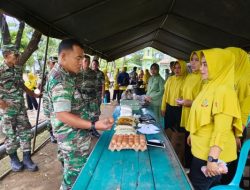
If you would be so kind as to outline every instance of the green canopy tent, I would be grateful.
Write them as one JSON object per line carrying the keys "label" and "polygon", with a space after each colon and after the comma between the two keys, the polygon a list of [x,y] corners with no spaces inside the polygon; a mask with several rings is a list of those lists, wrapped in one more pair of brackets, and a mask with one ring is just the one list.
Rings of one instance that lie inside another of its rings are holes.
{"label": "green canopy tent", "polygon": [[244,0],[213,0],[209,1],[193,0],[97,0],[83,0],[85,1],[74,0],[0,0],[0,9],[7,14],[17,17],[43,33],[52,37],[60,38],[73,37],[78,39],[85,47],[85,51],[90,54],[95,54],[108,61],[111,61],[146,47],[152,47],[172,56],[177,58],[188,59],[190,54],[193,50],[216,47],[238,46],[250,51],[250,1]]}

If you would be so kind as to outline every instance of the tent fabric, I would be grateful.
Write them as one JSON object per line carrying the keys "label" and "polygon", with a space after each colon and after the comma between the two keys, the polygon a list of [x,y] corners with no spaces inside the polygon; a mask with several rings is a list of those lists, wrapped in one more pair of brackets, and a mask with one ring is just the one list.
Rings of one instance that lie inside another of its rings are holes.
{"label": "tent fabric", "polygon": [[0,9],[5,13],[22,20],[43,33],[49,36],[62,39],[72,37],[76,38],[84,45],[86,53],[95,54],[109,61],[111,61],[146,47],[152,47],[176,58],[187,60],[192,51],[205,48],[235,46],[250,50],[250,1],[244,0],[213,0],[209,1],[193,0],[91,0],[41,0],[0,0]]}

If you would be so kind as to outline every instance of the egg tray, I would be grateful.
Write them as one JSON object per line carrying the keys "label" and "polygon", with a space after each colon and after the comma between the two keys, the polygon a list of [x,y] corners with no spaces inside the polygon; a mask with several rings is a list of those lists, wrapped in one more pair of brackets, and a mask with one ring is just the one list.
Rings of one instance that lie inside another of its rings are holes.
{"label": "egg tray", "polygon": [[125,149],[131,149],[137,151],[145,151],[147,148],[145,135],[129,134],[131,135],[118,135],[114,134],[109,145],[109,150],[113,151],[117,150],[118,151]]}

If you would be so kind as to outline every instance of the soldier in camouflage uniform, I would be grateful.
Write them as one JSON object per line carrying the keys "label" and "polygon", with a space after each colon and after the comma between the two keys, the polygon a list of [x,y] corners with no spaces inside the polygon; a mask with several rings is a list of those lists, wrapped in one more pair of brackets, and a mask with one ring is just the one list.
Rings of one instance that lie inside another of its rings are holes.
{"label": "soldier in camouflage uniform", "polygon": [[[77,88],[80,92],[84,101],[83,102],[83,106],[85,110],[88,114],[91,121],[96,122],[99,118],[96,113],[99,111],[98,97],[97,92],[98,92],[96,88],[97,82],[97,77],[96,72],[91,69],[90,68],[90,57],[87,55],[85,55],[83,61],[82,70],[77,76],[77,80],[76,85],[77,83]],[[100,135],[96,130],[92,130],[92,135],[98,138]]]}
{"label": "soldier in camouflage uniform", "polygon": [[61,187],[62,190],[66,190],[71,189],[81,169],[84,165],[87,159],[89,152],[91,137],[89,134],[89,130],[95,128],[99,130],[105,130],[110,129],[113,123],[113,119],[107,119],[95,122],[90,122],[88,112],[85,111],[82,97],[79,91],[76,87],[76,74],[80,72],[83,56],[83,48],[80,43],[73,39],[66,39],[61,42],[59,46],[59,63],[55,65],[49,74],[47,83],[45,89],[47,91],[50,103],[52,105],[51,122],[56,137],[58,142],[58,147],[62,154],[64,163],[63,176],[63,181]]}
{"label": "soldier in camouflage uniform", "polygon": [[[50,121],[50,114],[52,110],[51,105],[49,103],[48,95],[45,90],[43,94],[43,108],[44,114],[47,118],[48,125],[47,126],[47,130],[49,131],[50,135],[50,139],[52,143],[57,143],[57,141],[55,137],[54,136],[52,128]],[[54,66],[58,61],[58,57],[56,56],[52,56],[50,57],[49,58],[48,65],[48,69],[50,72]],[[44,84],[46,83],[48,75],[48,71],[44,73]],[[38,85],[40,90],[42,88],[41,85],[42,81],[41,83],[42,76],[38,78],[40,78],[39,85]]]}
{"label": "soldier in camouflage uniform", "polygon": [[99,61],[97,60],[93,60],[92,63],[92,69],[96,72],[97,78],[97,93],[99,108],[97,112],[96,113],[96,117],[98,117],[98,119],[101,113],[100,107],[102,103],[104,97],[105,89],[105,85],[104,87],[105,82],[105,78],[104,73],[100,70],[99,69]]}
{"label": "soldier in camouflage uniform", "polygon": [[[11,162],[11,166],[13,171],[20,171],[24,168],[30,171],[37,171],[38,169],[37,165],[32,162],[31,157],[31,142],[32,136],[31,129],[31,125],[29,122],[25,106],[23,94],[25,90],[25,92],[34,97],[38,97],[34,92],[25,87],[22,75],[22,65],[18,64],[19,57],[19,53],[14,45],[5,45],[2,49],[4,59],[4,63],[0,63],[0,108],[2,120],[1,123],[3,133],[6,137],[5,139],[6,153],[10,156]],[[23,153],[23,162],[20,161],[17,155],[17,151],[19,144]]]}

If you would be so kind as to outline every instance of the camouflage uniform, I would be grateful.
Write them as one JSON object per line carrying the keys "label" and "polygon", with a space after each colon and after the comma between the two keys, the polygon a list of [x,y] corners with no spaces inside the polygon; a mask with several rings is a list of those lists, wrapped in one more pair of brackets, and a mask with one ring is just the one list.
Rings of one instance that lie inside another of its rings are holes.
{"label": "camouflage uniform", "polygon": [[52,126],[58,142],[58,147],[62,154],[64,163],[63,180],[61,187],[62,190],[70,189],[75,181],[81,169],[84,165],[88,157],[91,139],[88,130],[77,129],[67,125],[58,120],[55,116],[56,113],[66,111],[79,116],[84,119],[88,119],[88,114],[84,112],[83,108],[81,95],[75,86],[75,81],[76,77],[68,73],[58,64],[56,64],[49,74],[47,83],[45,88],[48,94],[50,104],[52,105],[51,122]]}
{"label": "camouflage uniform", "polygon": [[100,107],[102,103],[102,86],[103,86],[105,82],[105,78],[104,74],[101,70],[97,69],[99,70],[95,71],[97,76],[97,93],[99,108],[97,112],[96,113],[97,117],[99,118],[99,117],[101,113]]}
{"label": "camouflage uniform", "polygon": [[96,114],[99,112],[99,108],[97,90],[96,88],[97,84],[97,77],[96,72],[89,68],[85,71],[80,72],[77,76],[77,80],[76,85],[77,83],[77,88],[81,94],[83,101],[82,105],[85,111],[86,112],[87,112],[89,117],[88,119],[94,122],[98,120],[99,117],[100,116]]}
{"label": "camouflage uniform", "polygon": [[22,151],[26,152],[31,150],[31,138],[32,140],[31,125],[28,119],[27,112],[25,106],[23,94],[23,88],[24,82],[22,76],[22,66],[18,65],[11,67],[4,63],[0,63],[0,99],[9,103],[9,107],[5,110],[1,110],[1,118],[2,118],[1,122],[2,130],[6,137],[5,142],[6,150],[7,154],[11,154],[15,152],[18,148],[20,143]]}

